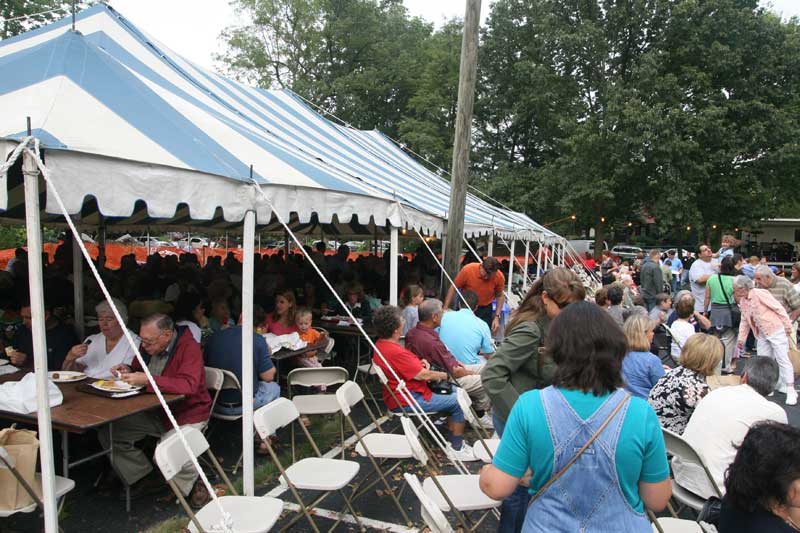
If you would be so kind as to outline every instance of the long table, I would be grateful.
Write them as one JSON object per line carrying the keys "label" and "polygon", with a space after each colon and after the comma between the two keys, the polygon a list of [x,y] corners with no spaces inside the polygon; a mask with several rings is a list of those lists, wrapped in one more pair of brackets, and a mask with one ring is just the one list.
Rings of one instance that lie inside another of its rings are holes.
{"label": "long table", "polygon": [[[109,426],[110,441],[113,441],[113,423],[129,416],[160,407],[160,403],[154,394],[143,393],[135,396],[118,399],[108,398],[80,391],[77,387],[81,384],[92,382],[92,377],[81,381],[57,384],[63,395],[63,401],[61,405],[51,408],[51,420],[53,428],[61,433],[62,461],[62,469],[64,477],[68,477],[70,468],[100,457],[107,455],[113,460],[113,446],[99,452],[70,463],[68,433],[82,434],[92,429],[97,429],[105,425]],[[36,412],[27,414],[0,410],[0,418],[8,419],[33,425],[37,423]],[[0,376],[0,384],[11,381],[18,381],[30,371],[23,370],[15,373]],[[164,394],[165,401],[171,405],[183,399],[184,395]],[[129,511],[129,500],[126,506]]]}

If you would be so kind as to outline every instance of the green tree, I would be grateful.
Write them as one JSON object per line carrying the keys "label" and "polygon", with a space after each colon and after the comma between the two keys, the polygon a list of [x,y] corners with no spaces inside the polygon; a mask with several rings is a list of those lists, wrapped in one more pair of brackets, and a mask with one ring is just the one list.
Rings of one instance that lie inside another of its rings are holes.
{"label": "green tree", "polygon": [[267,87],[289,88],[358,128],[376,128],[393,137],[398,136],[400,124],[416,91],[425,43],[432,32],[432,26],[417,18],[410,18],[400,0],[235,0],[234,5],[240,15],[251,22],[244,26],[227,29],[223,35],[229,49],[220,58],[233,76]]}
{"label": "green tree", "polygon": [[[70,13],[72,2],[55,0],[3,0],[0,4],[0,39],[5,39],[42,26],[59,19]],[[78,2],[76,8],[77,9],[89,2]]]}

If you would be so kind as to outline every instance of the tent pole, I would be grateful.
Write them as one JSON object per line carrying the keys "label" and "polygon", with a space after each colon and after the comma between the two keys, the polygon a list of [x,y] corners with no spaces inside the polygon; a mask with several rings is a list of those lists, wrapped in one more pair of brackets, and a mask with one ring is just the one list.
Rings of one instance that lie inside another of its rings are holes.
{"label": "tent pole", "polygon": [[488,236],[487,247],[487,256],[493,256],[493,250],[495,235],[493,229]]}
{"label": "tent pole", "polygon": [[37,397],[37,415],[40,449],[45,533],[58,533],[58,520],[54,479],[55,475],[52,432],[48,390],[49,383],[48,376],[44,297],[43,286],[42,244],[39,205],[38,182],[39,172],[33,157],[25,152],[23,163],[26,224],[28,251],[28,268],[32,324],[33,352]]}
{"label": "tent pole", "polygon": [[512,238],[509,253],[509,267],[507,285],[507,292],[510,296],[512,290],[513,272],[515,255],[515,244],[516,240]]}
{"label": "tent pole", "polygon": [[[447,223],[445,220],[442,234],[441,255],[441,263],[446,265],[445,259],[447,239],[447,233],[446,229]],[[438,293],[443,300],[446,293],[444,285],[444,270],[440,268],[440,283]]]}
{"label": "tent pole", "polygon": [[397,305],[398,301],[398,261],[399,247],[398,228],[393,226],[392,225],[390,232],[390,289],[389,300],[391,305]]}
{"label": "tent pole", "polygon": [[254,267],[255,211],[247,211],[244,222],[243,245],[242,300],[242,405],[243,489],[245,496],[254,496],[254,461],[253,438],[253,334],[254,330],[253,317]]}
{"label": "tent pole", "polygon": [[80,246],[77,240],[73,238],[72,243],[73,290],[73,297],[74,321],[79,337],[83,340],[85,332],[84,319],[83,278],[83,258]]}
{"label": "tent pole", "polygon": [[284,260],[288,259],[289,254],[290,250],[290,245],[288,232],[284,229]]}
{"label": "tent pole", "polygon": [[146,256],[149,257],[150,255],[151,250],[150,235],[150,229],[148,225],[146,235],[147,242],[146,247]]}
{"label": "tent pole", "polygon": [[226,256],[227,256],[229,249],[228,234],[226,231],[224,235],[225,241],[225,252]]}
{"label": "tent pole", "polygon": [[525,244],[525,259],[523,264],[525,271],[523,275],[523,294],[526,294],[528,289],[528,266],[530,255],[530,241],[526,239]]}
{"label": "tent pole", "polygon": [[540,276],[544,269],[542,267],[542,241],[540,237],[541,236],[537,236],[537,244],[536,267],[536,275],[535,279],[538,280]]}

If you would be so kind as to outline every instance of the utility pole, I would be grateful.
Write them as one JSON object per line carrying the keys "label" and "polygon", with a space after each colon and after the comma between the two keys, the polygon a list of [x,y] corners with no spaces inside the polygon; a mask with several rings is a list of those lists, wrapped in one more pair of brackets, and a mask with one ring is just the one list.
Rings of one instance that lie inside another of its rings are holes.
{"label": "utility pole", "polygon": [[476,81],[478,36],[481,0],[466,0],[466,9],[464,21],[460,66],[457,113],[454,141],[451,183],[451,194],[448,212],[447,229],[445,242],[446,248],[444,255],[446,271],[454,278],[457,274],[462,248],[467,183],[468,179],[471,142],[471,126],[474,103],[474,92]]}

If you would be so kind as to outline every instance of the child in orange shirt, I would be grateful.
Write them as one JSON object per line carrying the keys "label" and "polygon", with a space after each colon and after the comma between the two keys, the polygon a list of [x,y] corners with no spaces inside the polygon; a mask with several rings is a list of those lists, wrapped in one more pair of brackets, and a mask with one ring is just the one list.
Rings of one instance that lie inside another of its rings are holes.
{"label": "child in orange shirt", "polygon": [[[310,346],[321,344],[323,335],[311,326],[312,322],[312,313],[309,309],[303,308],[298,308],[295,313],[295,321],[300,339],[304,341]],[[296,362],[299,366],[311,368],[312,367],[321,367],[322,365],[316,356],[317,352],[314,350],[296,357]]]}

